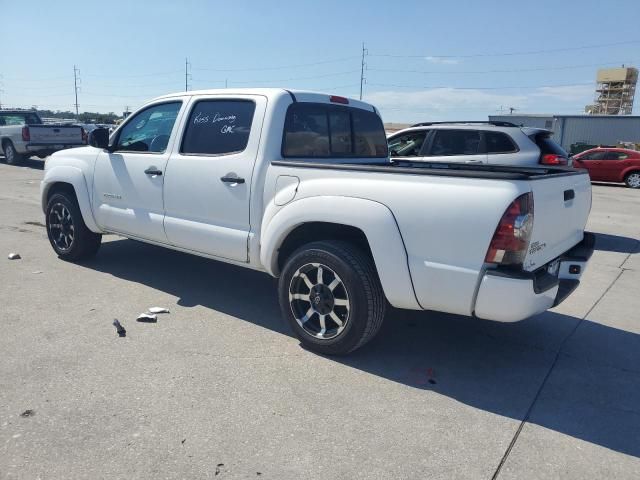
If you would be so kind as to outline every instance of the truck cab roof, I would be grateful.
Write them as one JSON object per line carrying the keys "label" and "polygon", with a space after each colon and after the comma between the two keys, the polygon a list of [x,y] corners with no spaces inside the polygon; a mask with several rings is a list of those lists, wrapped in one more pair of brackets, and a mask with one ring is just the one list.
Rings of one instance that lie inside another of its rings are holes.
{"label": "truck cab roof", "polygon": [[224,89],[207,89],[173,93],[154,98],[153,101],[178,97],[190,96],[221,95],[233,96],[238,95],[260,95],[274,100],[283,97],[289,97],[295,102],[325,103],[330,104],[342,104],[346,106],[358,108],[378,113],[374,106],[365,102],[358,100],[341,96],[311,91],[289,89],[277,88],[228,88]]}

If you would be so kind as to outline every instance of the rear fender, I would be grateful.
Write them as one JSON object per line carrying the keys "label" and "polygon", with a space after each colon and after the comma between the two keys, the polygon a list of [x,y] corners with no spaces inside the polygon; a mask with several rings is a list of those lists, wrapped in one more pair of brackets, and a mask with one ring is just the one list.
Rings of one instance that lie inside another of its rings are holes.
{"label": "rear fender", "polygon": [[[272,207],[268,208],[262,224],[260,258],[263,267],[273,276],[279,276],[278,257],[279,249],[291,231],[300,225],[311,222],[323,222],[350,226],[360,229],[366,236],[383,289],[387,299],[394,307],[419,310],[421,308],[416,299],[409,271],[406,252],[403,240],[394,217],[389,208],[382,204],[374,201],[349,197],[316,196],[304,198],[288,204],[274,213]],[[315,241],[310,237],[309,242]]]}

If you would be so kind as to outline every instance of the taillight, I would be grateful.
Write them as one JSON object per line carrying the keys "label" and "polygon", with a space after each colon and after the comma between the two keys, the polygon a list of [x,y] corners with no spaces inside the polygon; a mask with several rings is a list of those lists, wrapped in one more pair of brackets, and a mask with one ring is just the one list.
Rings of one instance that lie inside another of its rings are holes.
{"label": "taillight", "polygon": [[29,127],[27,126],[23,126],[22,131],[22,140],[26,142],[30,141],[30,134]]}
{"label": "taillight", "polygon": [[534,214],[533,193],[529,192],[518,197],[511,203],[503,215],[496,229],[485,258],[485,262],[503,265],[521,266],[525,258],[533,227]]}
{"label": "taillight", "polygon": [[550,154],[546,154],[541,157],[540,163],[544,165],[568,165],[568,159],[562,155]]}
{"label": "taillight", "polygon": [[82,142],[85,144],[89,143],[88,142],[88,135],[85,129],[81,127]]}
{"label": "taillight", "polygon": [[349,100],[348,99],[344,97],[338,96],[332,95],[334,96],[330,96],[330,102],[334,103],[345,104],[349,104]]}

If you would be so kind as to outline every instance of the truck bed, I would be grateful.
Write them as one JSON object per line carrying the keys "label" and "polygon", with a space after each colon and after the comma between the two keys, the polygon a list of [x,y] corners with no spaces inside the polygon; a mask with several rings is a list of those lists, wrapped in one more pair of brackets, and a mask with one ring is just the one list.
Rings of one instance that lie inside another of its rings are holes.
{"label": "truck bed", "polygon": [[389,163],[376,162],[360,163],[352,163],[348,162],[338,163],[334,160],[330,162],[319,162],[279,160],[270,162],[275,166],[284,166],[302,168],[312,168],[367,172],[459,177],[470,178],[483,178],[497,180],[536,180],[542,178],[557,177],[571,175],[585,174],[586,171],[563,166],[551,167],[522,167],[502,165],[490,165],[432,162],[393,161]]}

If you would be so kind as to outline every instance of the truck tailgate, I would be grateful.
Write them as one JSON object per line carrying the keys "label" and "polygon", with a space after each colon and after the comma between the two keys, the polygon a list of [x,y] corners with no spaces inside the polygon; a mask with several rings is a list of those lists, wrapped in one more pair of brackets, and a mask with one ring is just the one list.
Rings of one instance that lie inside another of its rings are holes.
{"label": "truck tailgate", "polygon": [[82,130],[80,126],[68,126],[46,125],[29,125],[30,140],[29,144],[38,145],[79,145],[83,143],[82,138]]}
{"label": "truck tailgate", "polygon": [[533,193],[534,205],[534,216],[533,229],[528,251],[524,261],[524,270],[532,271],[546,264],[564,253],[582,240],[584,228],[587,221],[591,206],[591,187],[589,175],[585,172],[578,174],[574,173],[536,179],[530,182]]}

